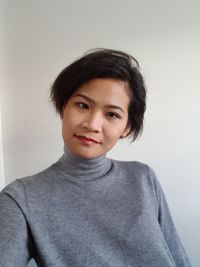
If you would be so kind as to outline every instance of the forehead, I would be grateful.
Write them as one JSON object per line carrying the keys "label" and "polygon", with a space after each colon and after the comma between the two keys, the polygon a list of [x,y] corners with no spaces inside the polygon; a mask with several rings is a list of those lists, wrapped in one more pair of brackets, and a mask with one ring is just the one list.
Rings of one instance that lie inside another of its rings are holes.
{"label": "forehead", "polygon": [[124,106],[126,106],[129,104],[131,96],[131,91],[129,88],[127,83],[123,81],[109,78],[103,79],[105,78],[97,78],[99,79],[94,79],[87,82],[80,87],[79,88],[73,95],[73,97],[78,96],[76,95],[82,94],[87,96],[94,100],[94,102],[98,103],[111,104],[120,104]]}

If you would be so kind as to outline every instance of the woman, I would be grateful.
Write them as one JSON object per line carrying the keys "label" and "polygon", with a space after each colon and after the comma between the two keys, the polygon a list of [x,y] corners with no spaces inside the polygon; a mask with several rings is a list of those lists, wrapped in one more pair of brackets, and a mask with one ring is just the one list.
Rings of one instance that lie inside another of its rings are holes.
{"label": "woman", "polygon": [[131,137],[134,142],[142,130],[146,93],[143,78],[140,72],[138,63],[133,57],[123,52],[105,49],[100,49],[89,52],[63,70],[56,79],[51,89],[51,98],[62,119],[62,133],[65,147],[63,156],[54,164],[45,170],[35,175],[17,180],[6,187],[0,194],[0,267],[25,267],[30,258],[34,258],[38,265],[44,267],[55,266],[62,267],[67,266],[86,267],[133,267],[154,267],[191,266],[176,231],[162,190],[151,168],[142,163],[119,161],[108,159],[105,155],[117,142],[120,138]]}

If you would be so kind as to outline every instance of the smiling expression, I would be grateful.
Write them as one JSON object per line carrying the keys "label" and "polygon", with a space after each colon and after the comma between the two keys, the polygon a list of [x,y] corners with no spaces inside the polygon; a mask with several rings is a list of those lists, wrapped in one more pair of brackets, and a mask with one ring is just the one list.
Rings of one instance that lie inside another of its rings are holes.
{"label": "smiling expression", "polygon": [[108,78],[98,78],[89,81],[82,85],[70,98],[65,106],[63,111],[62,132],[64,142],[73,154],[90,159],[103,155],[109,151],[121,137],[125,137],[129,132],[128,121],[128,108],[130,101],[131,92],[126,83],[120,80]]}

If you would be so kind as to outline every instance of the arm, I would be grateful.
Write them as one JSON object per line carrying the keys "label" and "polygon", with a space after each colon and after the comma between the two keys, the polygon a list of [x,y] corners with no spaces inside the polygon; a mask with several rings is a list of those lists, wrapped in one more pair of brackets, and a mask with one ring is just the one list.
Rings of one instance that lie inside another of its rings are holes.
{"label": "arm", "polygon": [[161,187],[154,173],[152,171],[152,173],[154,177],[156,193],[158,204],[158,219],[164,238],[173,258],[175,262],[177,267],[191,267],[191,265],[188,258],[180,239],[174,225],[170,212],[165,196]]}
{"label": "arm", "polygon": [[27,266],[28,260],[29,262],[30,256],[28,246],[28,230],[26,221],[23,213],[18,204],[13,197],[3,190],[0,194],[0,267],[23,267]]}

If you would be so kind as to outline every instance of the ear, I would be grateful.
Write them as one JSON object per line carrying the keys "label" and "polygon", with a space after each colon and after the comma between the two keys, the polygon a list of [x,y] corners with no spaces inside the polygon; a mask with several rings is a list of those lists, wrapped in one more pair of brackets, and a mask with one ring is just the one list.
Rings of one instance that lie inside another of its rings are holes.
{"label": "ear", "polygon": [[64,104],[62,108],[62,110],[60,114],[61,119],[63,119],[64,112],[66,104]]}
{"label": "ear", "polygon": [[130,132],[131,127],[130,124],[128,124],[125,129],[120,138],[124,138],[127,137],[127,136]]}

